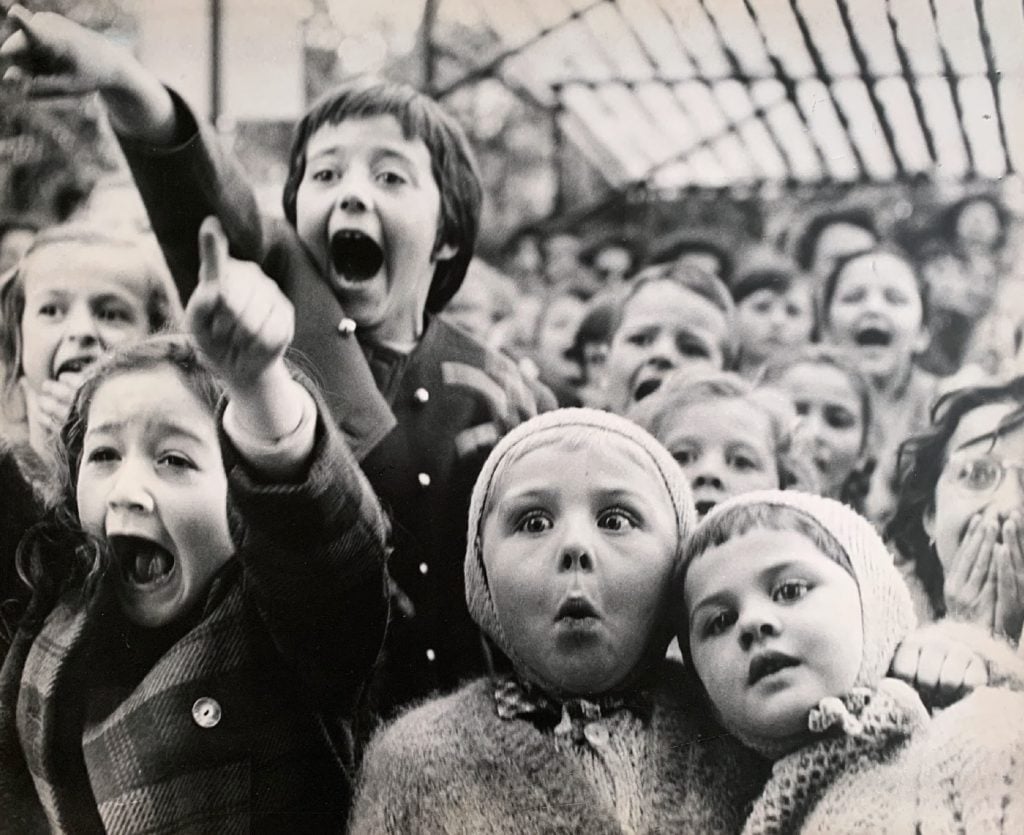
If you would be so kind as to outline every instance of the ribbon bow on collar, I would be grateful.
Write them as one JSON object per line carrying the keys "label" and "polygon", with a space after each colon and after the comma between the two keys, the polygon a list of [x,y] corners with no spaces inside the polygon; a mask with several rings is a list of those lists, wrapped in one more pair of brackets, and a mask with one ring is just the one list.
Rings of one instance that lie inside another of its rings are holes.
{"label": "ribbon bow on collar", "polygon": [[497,714],[503,720],[526,718],[541,730],[550,730],[559,735],[569,735],[575,744],[580,745],[591,741],[586,731],[587,726],[622,710],[630,711],[645,723],[649,720],[652,710],[651,698],[646,691],[641,691],[607,696],[594,700],[575,698],[561,701],[551,696],[535,685],[512,678],[503,678],[495,683],[494,696]]}

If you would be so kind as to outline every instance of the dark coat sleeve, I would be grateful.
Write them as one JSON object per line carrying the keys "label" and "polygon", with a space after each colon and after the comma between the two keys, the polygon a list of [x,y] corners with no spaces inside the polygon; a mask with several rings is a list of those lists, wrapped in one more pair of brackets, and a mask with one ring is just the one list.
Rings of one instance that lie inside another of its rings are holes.
{"label": "dark coat sleeve", "polygon": [[388,612],[384,569],[387,552],[387,524],[378,501],[332,421],[322,419],[322,403],[318,405],[316,437],[307,473],[301,483],[265,484],[250,470],[221,429],[232,504],[242,518],[239,554],[247,597],[254,603],[277,649],[295,670],[311,701],[327,714],[352,713],[383,644]]}
{"label": "dark coat sleeve", "polygon": [[367,362],[355,338],[338,328],[346,313],[306,251],[293,228],[283,221],[262,216],[246,175],[208,127],[200,124],[182,100],[173,92],[180,144],[157,148],[123,138],[121,144],[152,225],[183,302],[187,302],[198,281],[198,230],[204,218],[214,213],[221,220],[233,257],[256,262],[277,283],[296,308],[293,358],[315,378],[353,454],[360,460],[394,427],[396,420],[383,396],[379,392]]}

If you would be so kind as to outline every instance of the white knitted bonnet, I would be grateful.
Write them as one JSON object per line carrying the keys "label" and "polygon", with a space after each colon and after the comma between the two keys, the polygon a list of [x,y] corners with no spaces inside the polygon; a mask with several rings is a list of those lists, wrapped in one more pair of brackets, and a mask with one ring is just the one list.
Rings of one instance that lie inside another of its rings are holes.
{"label": "white knitted bonnet", "polygon": [[[674,510],[678,534],[678,545],[674,557],[678,571],[686,538],[694,529],[696,514],[689,486],[679,466],[663,446],[650,434],[629,420],[611,413],[585,408],[564,408],[544,413],[521,424],[501,439],[489,455],[476,481],[470,502],[464,570],[466,599],[469,611],[475,621],[509,658],[519,673],[539,684],[548,685],[541,676],[526,667],[502,629],[489,588],[481,547],[485,512],[489,507],[492,489],[509,462],[514,461],[520,452],[537,447],[539,435],[549,436],[554,443],[559,437],[591,430],[598,440],[602,434],[626,440],[637,448],[638,455],[646,456],[662,480]],[[664,627],[652,640],[654,656],[662,657],[671,636],[671,623],[667,610],[661,619]]]}

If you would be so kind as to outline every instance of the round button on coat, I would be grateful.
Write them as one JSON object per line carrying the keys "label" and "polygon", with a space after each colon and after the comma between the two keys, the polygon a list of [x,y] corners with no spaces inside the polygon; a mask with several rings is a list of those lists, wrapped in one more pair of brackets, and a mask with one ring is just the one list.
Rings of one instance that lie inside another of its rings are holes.
{"label": "round button on coat", "polygon": [[425,488],[429,486],[431,482],[431,478],[429,474],[424,472],[418,474],[417,478],[420,485]]}
{"label": "round button on coat", "polygon": [[352,319],[348,317],[345,317],[340,320],[337,329],[342,336],[350,336],[355,333],[357,326],[356,322]]}
{"label": "round button on coat", "polygon": [[201,697],[195,701],[192,707],[192,718],[199,727],[208,729],[216,726],[220,721],[222,717],[222,710],[220,705],[215,699],[208,697]]}
{"label": "round button on coat", "polygon": [[419,387],[414,392],[414,398],[417,403],[422,404],[426,404],[430,398],[430,393],[425,387]]}

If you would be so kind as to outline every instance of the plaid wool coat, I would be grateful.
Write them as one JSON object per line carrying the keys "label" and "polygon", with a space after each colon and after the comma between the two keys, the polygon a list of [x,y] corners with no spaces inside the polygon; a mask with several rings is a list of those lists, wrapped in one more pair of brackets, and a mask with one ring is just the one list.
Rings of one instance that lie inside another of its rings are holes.
{"label": "plaid wool coat", "polygon": [[103,604],[82,608],[64,598],[35,630],[21,628],[0,674],[0,831],[23,833],[51,829],[67,832],[167,832],[340,831],[350,804],[353,765],[352,718],[383,640],[387,617],[384,575],[386,525],[380,507],[331,421],[318,420],[314,453],[303,483],[266,485],[249,472],[221,430],[231,501],[242,517],[239,549],[213,583],[201,621],[167,650],[128,696],[100,721],[83,720],[91,671],[101,664],[106,629]]}

